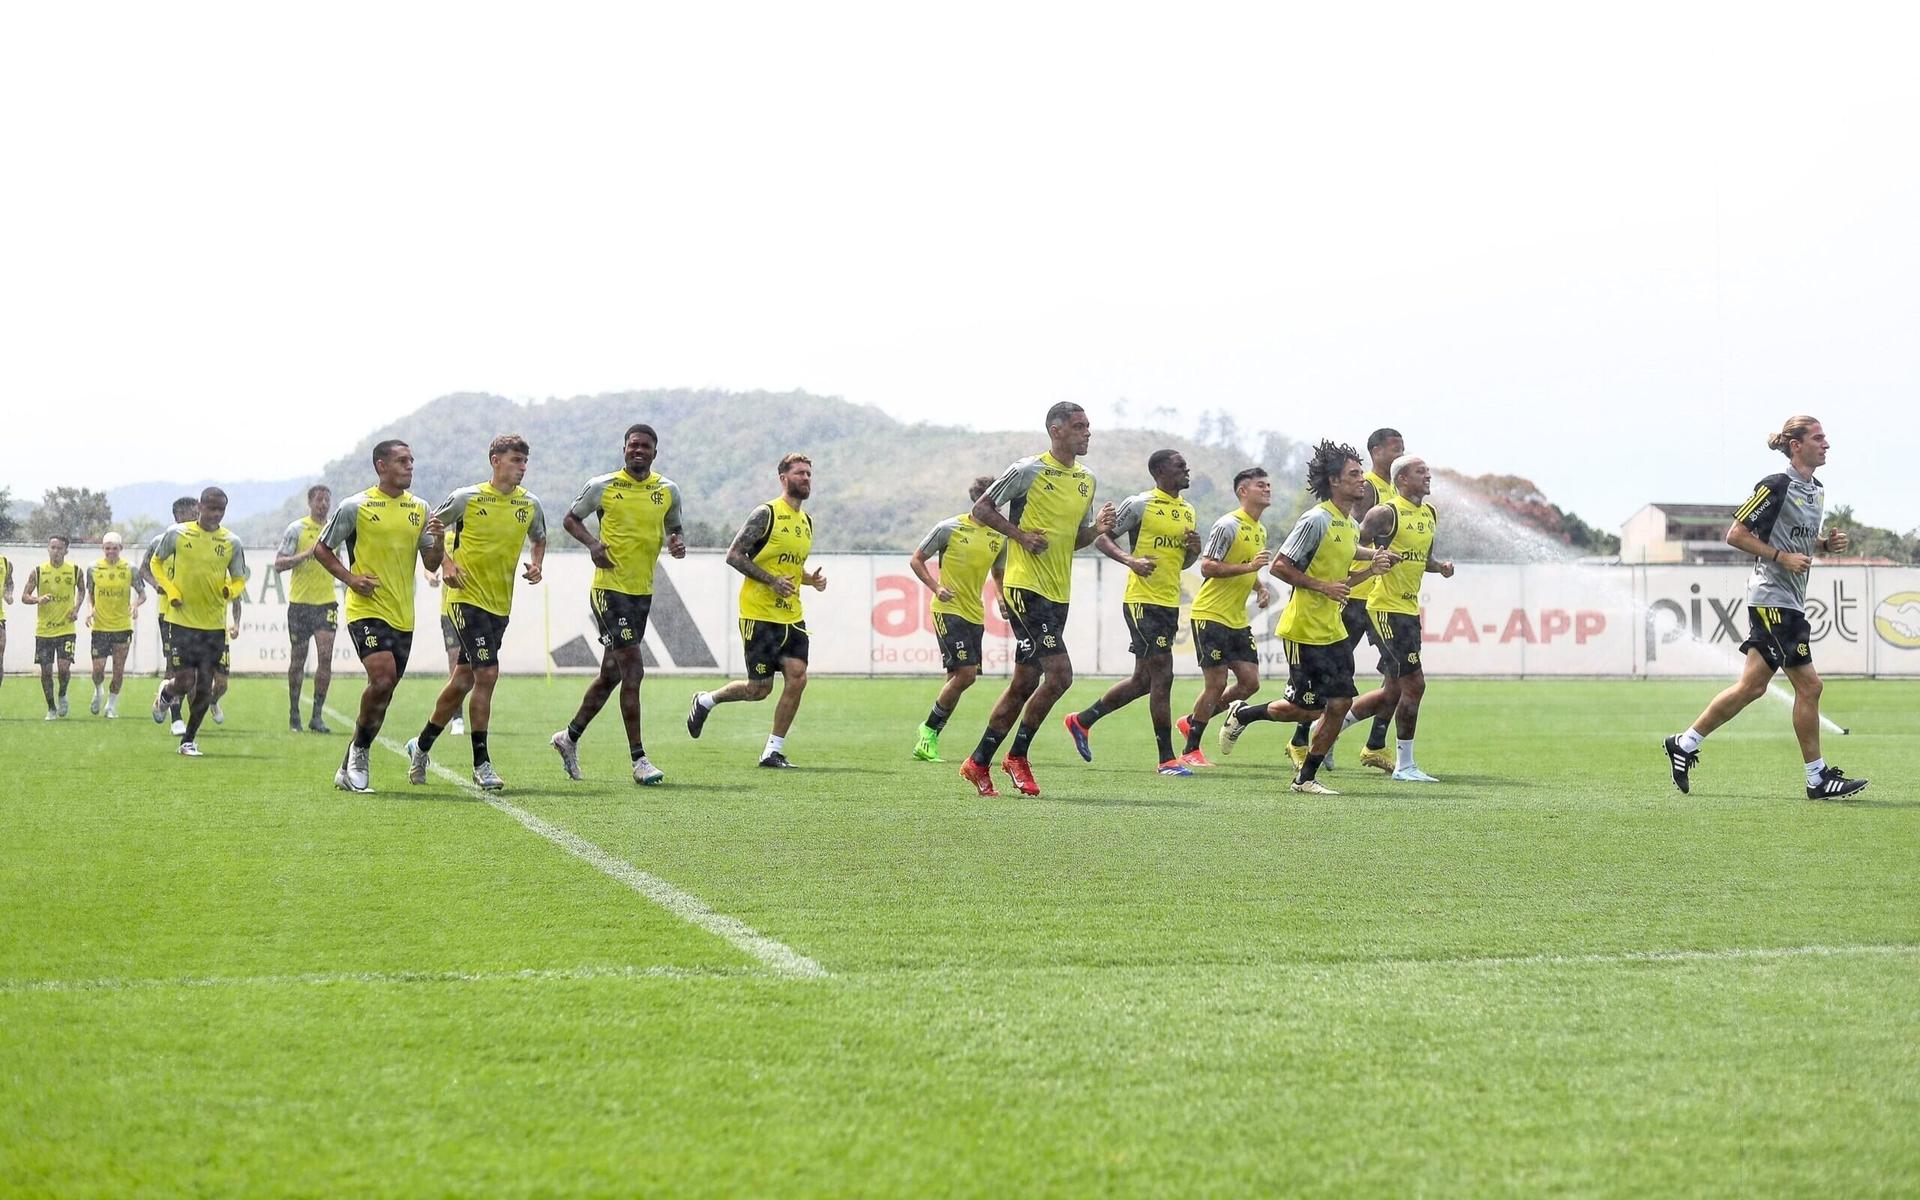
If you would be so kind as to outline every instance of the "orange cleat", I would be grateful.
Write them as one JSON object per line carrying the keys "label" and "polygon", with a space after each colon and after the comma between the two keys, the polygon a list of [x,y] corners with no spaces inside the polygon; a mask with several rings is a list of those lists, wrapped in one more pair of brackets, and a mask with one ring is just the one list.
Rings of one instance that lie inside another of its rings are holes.
{"label": "orange cleat", "polygon": [[1180,756],[1180,761],[1190,768],[1209,768],[1215,765],[1205,757],[1203,751],[1197,749]]}
{"label": "orange cleat", "polygon": [[989,769],[976,763],[970,756],[964,761],[960,771],[961,777],[974,785],[982,797],[997,797],[999,794],[992,780]]}
{"label": "orange cleat", "polygon": [[1040,796],[1040,790],[1031,770],[1029,760],[1024,757],[1016,757],[1009,755],[1003,759],[1001,767],[1008,775],[1018,791],[1028,796]]}
{"label": "orange cleat", "polygon": [[1190,736],[1191,723],[1191,714],[1180,716],[1175,723],[1175,728],[1179,735],[1183,738]]}

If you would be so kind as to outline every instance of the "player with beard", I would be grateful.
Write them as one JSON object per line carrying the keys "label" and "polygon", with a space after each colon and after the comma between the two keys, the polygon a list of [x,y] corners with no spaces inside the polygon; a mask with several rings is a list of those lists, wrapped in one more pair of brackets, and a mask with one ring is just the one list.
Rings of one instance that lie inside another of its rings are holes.
{"label": "player with beard", "polygon": [[23,602],[37,608],[35,651],[47,710],[45,719],[51,721],[66,717],[69,711],[67,694],[75,651],[76,625],[81,600],[85,592],[84,576],[76,564],[68,561],[69,539],[63,535],[54,535],[48,538],[48,561],[35,568],[27,578]]}

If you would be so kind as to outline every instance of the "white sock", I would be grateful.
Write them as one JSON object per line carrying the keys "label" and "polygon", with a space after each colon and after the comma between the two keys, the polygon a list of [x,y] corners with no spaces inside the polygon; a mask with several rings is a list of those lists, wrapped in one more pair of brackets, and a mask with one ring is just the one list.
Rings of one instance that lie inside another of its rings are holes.
{"label": "white sock", "polygon": [[1343,717],[1342,725],[1341,727],[1343,731],[1362,720],[1349,709]]}
{"label": "white sock", "polygon": [[1414,767],[1414,739],[1398,739],[1396,743],[1397,757],[1397,769],[1405,770]]}
{"label": "white sock", "polygon": [[784,736],[770,734],[763,757],[783,750]]}
{"label": "white sock", "polygon": [[715,702],[711,694],[703,691],[698,693],[696,697],[696,703],[704,710],[710,710],[715,706]]}
{"label": "white sock", "polygon": [[1827,767],[1823,756],[1812,761],[1805,763],[1806,778],[1808,787],[1818,786],[1822,773]]}
{"label": "white sock", "polygon": [[1704,735],[1700,734],[1690,727],[1678,737],[1678,744],[1681,750],[1690,753],[1698,750],[1704,739]]}

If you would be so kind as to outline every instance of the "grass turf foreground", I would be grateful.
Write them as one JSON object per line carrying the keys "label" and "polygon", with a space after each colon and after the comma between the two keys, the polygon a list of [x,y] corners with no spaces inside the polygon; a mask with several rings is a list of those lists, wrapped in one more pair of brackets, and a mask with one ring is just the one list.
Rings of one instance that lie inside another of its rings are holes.
{"label": "grass turf foreground", "polygon": [[[151,682],[128,685],[129,713],[113,724],[84,714],[42,725],[37,681],[14,675],[0,691],[0,1185],[5,1194],[1234,1194],[1282,1192],[1910,1195],[1920,1188],[1920,803],[1905,774],[1920,723],[1920,685],[1830,682],[1825,707],[1855,730],[1827,753],[1874,788],[1848,806],[1804,801],[1785,708],[1767,700],[1709,741],[1691,798],[1671,789],[1657,741],[1699,710],[1711,683],[1436,682],[1423,719],[1421,761],[1443,784],[1399,786],[1354,765],[1358,738],[1343,743],[1333,799],[1288,794],[1281,727],[1251,729],[1228,764],[1189,780],[1156,777],[1144,701],[1095,728],[1096,763],[1081,765],[1056,724],[1035,745],[1043,798],[976,799],[955,774],[995,691],[985,682],[962,704],[937,767],[907,757],[931,681],[816,680],[787,749],[802,771],[756,769],[771,705],[723,707],[694,744],[680,724],[692,680],[649,680],[650,750],[668,785],[634,787],[612,709],[582,743],[588,781],[569,784],[545,740],[575,706],[578,682],[504,681],[491,742],[510,802],[817,961],[825,978],[792,978],[635,892],[444,779],[410,789],[399,756],[375,750],[375,796],[330,787],[346,739],[286,733],[280,685],[243,679],[190,762],[143,715]],[[398,743],[416,732],[437,682],[426,671],[404,684],[386,732]],[[468,742],[448,736],[436,757],[465,775]],[[350,710],[358,681],[342,678],[333,704]]]}

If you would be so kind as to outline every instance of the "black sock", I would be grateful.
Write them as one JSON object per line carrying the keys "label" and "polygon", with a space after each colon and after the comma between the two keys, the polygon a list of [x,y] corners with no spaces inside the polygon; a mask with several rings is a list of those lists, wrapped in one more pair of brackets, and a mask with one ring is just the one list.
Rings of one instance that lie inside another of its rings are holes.
{"label": "black sock", "polygon": [[577,716],[574,720],[570,720],[566,728],[567,737],[576,743],[583,738],[586,731],[586,725],[579,723]]}
{"label": "black sock", "polygon": [[1031,742],[1038,732],[1036,728],[1023,722],[1015,732],[1013,740],[1008,752],[1010,757],[1019,758],[1027,757]]}
{"label": "black sock", "polygon": [[1384,750],[1389,727],[1393,719],[1393,712],[1385,712],[1374,717],[1368,738],[1366,742],[1366,748],[1370,750]]}
{"label": "black sock", "polygon": [[356,721],[352,744],[354,748],[365,750],[370,748],[376,735],[376,731],[363,723]]}
{"label": "black sock", "polygon": [[1189,716],[1189,725],[1185,749],[1185,753],[1193,753],[1199,750],[1202,736],[1207,723],[1208,722]]}
{"label": "black sock", "polygon": [[942,707],[937,701],[932,707],[929,715],[924,723],[926,727],[936,732],[942,731],[951,715],[951,711]]}
{"label": "black sock", "polygon": [[644,748],[641,742],[636,741],[631,743],[629,748],[630,756],[630,761],[637,761],[645,756]]}
{"label": "black sock", "polygon": [[182,738],[182,742],[190,742],[196,739],[198,731],[211,704],[205,707],[196,707],[190,710],[189,713],[186,731]]}
{"label": "black sock", "polygon": [[1238,711],[1237,719],[1242,725],[1252,722],[1274,720],[1265,704],[1243,704]]}
{"label": "black sock", "polygon": [[1109,711],[1104,706],[1103,700],[1096,700],[1092,705],[1076,714],[1078,720],[1082,726],[1090,728]]}
{"label": "black sock", "polygon": [[1154,730],[1160,763],[1170,761],[1176,757],[1172,748],[1172,725],[1155,723]]}
{"label": "black sock", "polygon": [[1296,778],[1295,782],[1306,782],[1314,779],[1318,769],[1324,761],[1325,756],[1310,753],[1306,758]]}
{"label": "black sock", "polygon": [[1311,722],[1302,722],[1297,724],[1294,734],[1291,740],[1291,746],[1307,746],[1310,740]]}
{"label": "black sock", "polygon": [[419,748],[423,751],[429,751],[434,743],[443,731],[444,727],[429,721],[424,726],[417,739]]}
{"label": "black sock", "polygon": [[321,718],[325,705],[326,691],[317,689],[314,696],[312,708],[312,719],[317,720]]}
{"label": "black sock", "polygon": [[1006,736],[1006,731],[996,732],[990,727],[984,731],[980,741],[969,758],[977,765],[983,767],[989,766],[993,756]]}
{"label": "black sock", "polygon": [[182,706],[180,701],[176,699],[170,702],[170,711],[171,719],[177,721],[182,719]]}
{"label": "black sock", "polygon": [[470,738],[472,743],[473,761],[476,768],[490,761],[488,753],[488,740],[486,731],[470,732]]}

